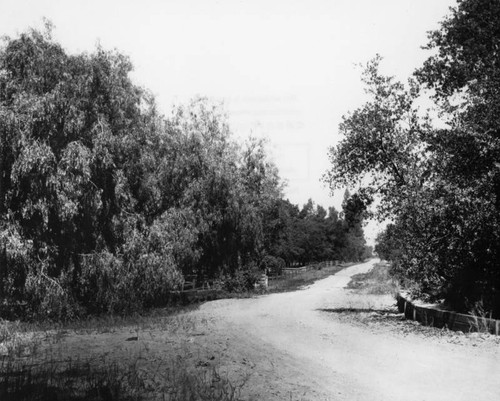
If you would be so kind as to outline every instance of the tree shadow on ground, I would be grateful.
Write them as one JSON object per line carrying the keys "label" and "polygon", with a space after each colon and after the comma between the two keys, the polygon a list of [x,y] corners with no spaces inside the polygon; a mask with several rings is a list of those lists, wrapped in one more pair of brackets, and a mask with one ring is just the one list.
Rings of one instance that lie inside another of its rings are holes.
{"label": "tree shadow on ground", "polygon": [[340,308],[323,308],[317,309],[317,311],[331,313],[337,313],[341,314],[350,313],[374,313],[382,315],[392,315],[399,314],[396,308],[374,308],[366,307],[362,308],[350,307],[342,307]]}

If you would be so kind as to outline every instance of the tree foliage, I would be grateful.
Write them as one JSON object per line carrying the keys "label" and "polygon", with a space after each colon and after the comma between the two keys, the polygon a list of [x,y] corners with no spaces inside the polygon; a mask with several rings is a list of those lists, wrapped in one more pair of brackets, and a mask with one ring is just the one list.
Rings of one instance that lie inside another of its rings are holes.
{"label": "tree foliage", "polygon": [[280,258],[292,264],[333,257],[336,251],[327,244],[340,238],[339,219],[327,217],[324,209],[310,205],[302,210],[282,198],[282,185],[276,168],[267,156],[264,141],[250,139],[241,146],[234,141],[221,107],[202,98],[195,99],[187,105],[176,107],[167,119],[158,112],[153,95],[133,83],[129,77],[132,67],[130,60],[116,51],[107,51],[99,47],[93,53],[70,55],[52,39],[50,29],[43,33],[33,29],[15,38],[5,38],[0,57],[0,300],[27,302],[31,314],[58,319],[93,313],[120,313],[166,302],[170,291],[181,287],[186,276],[227,281],[229,287],[239,289],[252,286],[257,267],[268,255],[281,267]]}
{"label": "tree foliage", "polygon": [[[380,74],[378,70],[379,58],[369,63],[364,76],[372,101],[344,118],[341,129],[345,137],[344,141],[330,152],[333,166],[328,179],[333,186],[348,183],[369,184],[360,192],[380,197],[379,217],[391,219],[393,223],[378,239],[377,252],[393,261],[393,273],[411,285],[415,294],[434,299],[444,299],[458,310],[467,311],[479,306],[497,316],[500,312],[499,228],[500,194],[498,159],[500,155],[498,119],[500,72],[498,49],[500,42],[500,11],[498,2],[482,0],[465,0],[460,2],[437,31],[430,33],[428,48],[436,51],[415,74],[417,81],[413,80],[406,86]],[[418,95],[426,91],[433,95],[445,128],[435,128],[429,118],[417,108]]]}
{"label": "tree foliage", "polygon": [[269,215],[265,219],[266,249],[269,254],[283,259],[288,266],[299,265],[327,260],[361,261],[366,257],[364,233],[362,227],[365,216],[365,205],[359,202],[357,195],[352,196],[348,195],[343,205],[343,210],[340,214],[332,206],[328,212],[319,205],[315,205],[311,198],[301,209],[287,201],[280,198],[269,211]]}

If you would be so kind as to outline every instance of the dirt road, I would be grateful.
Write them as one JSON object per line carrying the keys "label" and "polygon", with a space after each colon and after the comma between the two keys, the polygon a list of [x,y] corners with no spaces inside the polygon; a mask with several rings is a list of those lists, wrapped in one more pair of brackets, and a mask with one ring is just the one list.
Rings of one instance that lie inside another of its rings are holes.
{"label": "dirt road", "polygon": [[247,374],[247,382],[242,395],[248,399],[340,400],[500,400],[500,348],[498,341],[477,342],[474,335],[462,341],[460,335],[442,338],[436,335],[426,336],[419,333],[403,333],[396,327],[387,327],[368,324],[354,324],[344,319],[339,319],[339,311],[382,310],[395,306],[391,296],[374,296],[355,294],[345,288],[352,275],[370,270],[376,261],[350,267],[303,290],[287,293],[268,295],[252,299],[222,300],[204,304],[196,313],[215,324],[210,335],[196,340],[205,351],[217,353],[217,357],[229,376]]}
{"label": "dirt road", "polygon": [[195,310],[179,314],[147,318],[132,325],[100,326],[40,334],[44,339],[37,354],[50,360],[88,360],[101,366],[106,361],[117,361],[143,381],[139,391],[151,399],[161,399],[171,384],[191,386],[199,384],[202,392],[218,386],[228,390],[237,389],[238,400],[385,400],[445,400],[500,400],[500,337],[485,335],[452,333],[430,328],[423,328],[414,322],[405,321],[395,309],[395,300],[389,295],[372,295],[345,288],[352,275],[369,271],[377,261],[374,260],[345,269],[302,290],[243,299],[228,299],[205,303]]}

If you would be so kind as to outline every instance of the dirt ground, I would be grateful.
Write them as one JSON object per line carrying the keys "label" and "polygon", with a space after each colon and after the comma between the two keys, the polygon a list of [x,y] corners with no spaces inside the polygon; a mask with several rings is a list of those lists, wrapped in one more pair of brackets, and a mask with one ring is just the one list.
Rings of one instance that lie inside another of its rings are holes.
{"label": "dirt ground", "polygon": [[389,295],[371,295],[345,289],[352,275],[369,271],[378,260],[353,266],[299,291],[267,295],[246,299],[228,299],[205,303],[195,310],[158,322],[100,332],[64,333],[57,343],[57,351],[61,356],[105,358],[135,365],[150,381],[151,388],[161,385],[159,371],[166,368],[175,361],[190,366],[194,373],[204,374],[212,368],[216,375],[230,383],[242,399],[251,400],[494,400],[500,399],[500,340],[492,335],[451,333],[431,328],[421,328],[417,323],[404,321],[395,309],[395,300]]}

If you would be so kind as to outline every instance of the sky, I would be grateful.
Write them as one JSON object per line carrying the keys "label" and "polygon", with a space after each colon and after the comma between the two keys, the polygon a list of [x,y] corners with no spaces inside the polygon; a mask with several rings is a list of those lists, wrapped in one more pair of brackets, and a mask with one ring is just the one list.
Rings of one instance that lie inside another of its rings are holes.
{"label": "sky", "polygon": [[[405,80],[430,54],[421,48],[427,41],[427,31],[439,28],[439,24],[456,0],[181,0],[0,0],[0,35],[15,36],[30,27],[42,28],[44,16],[55,25],[53,35],[69,53],[92,52],[98,43],[105,49],[116,49],[129,56],[134,66],[132,77],[135,83],[149,89],[156,97],[160,108],[168,117],[174,104],[185,103],[196,96],[205,96],[224,105],[234,136],[242,141],[250,135],[267,139],[269,152],[286,183],[285,195],[291,202],[302,205],[310,198],[325,208],[333,206],[340,210],[343,194],[342,190],[333,194],[320,179],[329,167],[328,148],[337,144],[341,138],[337,129],[342,116],[362,105],[366,99],[360,79],[363,64],[379,54],[383,57],[382,72]],[[372,223],[365,232],[372,243],[378,227]]]}

